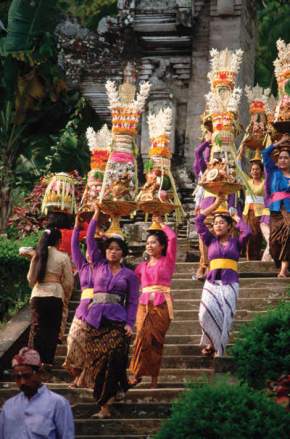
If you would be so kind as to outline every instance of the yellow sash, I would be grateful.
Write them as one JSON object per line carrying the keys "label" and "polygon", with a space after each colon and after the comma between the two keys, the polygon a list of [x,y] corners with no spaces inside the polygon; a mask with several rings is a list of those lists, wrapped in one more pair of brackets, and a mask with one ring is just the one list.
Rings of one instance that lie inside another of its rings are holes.
{"label": "yellow sash", "polygon": [[84,299],[93,299],[94,295],[94,291],[93,288],[85,288],[82,292],[81,296],[81,300]]}
{"label": "yellow sash", "polygon": [[217,258],[210,261],[210,265],[209,266],[210,270],[225,269],[230,269],[237,272],[238,270],[238,262],[232,259]]}
{"label": "yellow sash", "polygon": [[173,303],[171,295],[171,291],[170,287],[162,285],[150,285],[152,286],[143,287],[142,289],[142,293],[160,293],[164,294],[166,303],[167,304],[169,316],[172,321],[174,317],[173,307]]}

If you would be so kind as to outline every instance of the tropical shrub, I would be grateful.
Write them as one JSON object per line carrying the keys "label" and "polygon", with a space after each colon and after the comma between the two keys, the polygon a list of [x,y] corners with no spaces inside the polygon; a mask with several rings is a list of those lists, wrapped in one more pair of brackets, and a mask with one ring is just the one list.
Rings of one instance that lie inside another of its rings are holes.
{"label": "tropical shrub", "polygon": [[199,439],[203,438],[218,439],[271,439],[275,438],[284,439],[288,438],[290,434],[290,415],[281,407],[263,393],[250,388],[246,385],[232,385],[224,383],[202,385],[200,388],[190,387],[174,405],[171,416],[156,435],[154,439]]}
{"label": "tropical shrub", "polygon": [[290,357],[290,302],[281,303],[277,308],[268,311],[265,315],[256,317],[253,321],[241,328],[239,336],[231,350],[233,356],[236,369],[236,374],[241,380],[245,381],[250,385],[257,388],[262,388],[266,386],[267,380],[273,380],[277,379],[284,373],[289,373]]}
{"label": "tropical shrub", "polygon": [[39,238],[39,234],[33,234],[20,241],[14,241],[1,237],[0,240],[0,321],[5,320],[13,314],[28,301],[31,292],[26,278],[29,266],[29,261],[25,258],[19,256],[18,252],[20,246],[35,246]]}

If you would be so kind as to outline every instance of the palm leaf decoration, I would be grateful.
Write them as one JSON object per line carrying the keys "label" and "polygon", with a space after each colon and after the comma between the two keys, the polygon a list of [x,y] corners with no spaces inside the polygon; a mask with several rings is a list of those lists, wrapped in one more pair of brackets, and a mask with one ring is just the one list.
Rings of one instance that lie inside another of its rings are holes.
{"label": "palm leaf decoration", "polygon": [[5,43],[5,49],[7,54],[30,51],[33,47],[37,38],[45,32],[48,31],[51,24],[50,18],[52,15],[53,10],[56,4],[56,0],[13,0],[10,6],[8,16],[7,36]]}

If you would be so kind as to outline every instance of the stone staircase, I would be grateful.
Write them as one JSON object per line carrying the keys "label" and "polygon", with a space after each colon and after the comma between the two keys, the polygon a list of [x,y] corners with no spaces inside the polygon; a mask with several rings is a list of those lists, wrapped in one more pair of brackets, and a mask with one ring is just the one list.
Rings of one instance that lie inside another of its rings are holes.
{"label": "stone staircase", "polygon": [[[228,357],[213,360],[201,356],[199,347],[200,331],[198,320],[198,309],[202,288],[202,284],[191,279],[192,272],[196,269],[196,264],[192,263],[178,262],[172,288],[175,307],[175,319],[172,323],[167,335],[160,377],[160,384],[158,389],[152,390],[146,388],[147,378],[136,388],[129,391],[124,401],[114,403],[112,407],[112,419],[99,420],[91,417],[96,411],[96,406],[92,396],[92,392],[86,389],[68,389],[67,384],[70,380],[69,375],[61,367],[66,351],[65,344],[58,346],[55,366],[51,373],[46,374],[45,379],[51,389],[63,395],[70,400],[74,412],[76,429],[76,439],[90,439],[94,438],[103,439],[150,439],[159,428],[164,419],[169,416],[172,402],[184,389],[186,382],[192,381],[199,385],[209,381],[217,374],[231,371],[232,365],[232,359]],[[241,278],[239,303],[230,342],[233,343],[241,325],[245,324],[258,314],[263,313],[270,307],[287,297],[287,290],[289,286],[289,279],[276,279],[274,265],[270,263],[254,262],[240,262],[239,267]],[[8,372],[0,383],[0,404],[18,391]],[[71,321],[81,293],[75,291],[71,299],[69,320]]]}

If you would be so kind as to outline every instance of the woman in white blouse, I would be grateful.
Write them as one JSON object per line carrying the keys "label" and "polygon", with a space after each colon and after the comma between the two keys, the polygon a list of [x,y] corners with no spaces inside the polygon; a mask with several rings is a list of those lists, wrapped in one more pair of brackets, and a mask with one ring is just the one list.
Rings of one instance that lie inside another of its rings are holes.
{"label": "woman in white blouse", "polygon": [[61,238],[61,233],[59,229],[55,228],[45,230],[37,245],[36,251],[32,258],[27,278],[32,291],[30,302],[32,314],[32,320],[29,341],[29,345],[39,352],[42,362],[49,365],[53,364],[62,317],[63,303],[65,299],[71,295],[73,284],[73,277],[71,263],[68,255],[58,250],[57,247]]}

